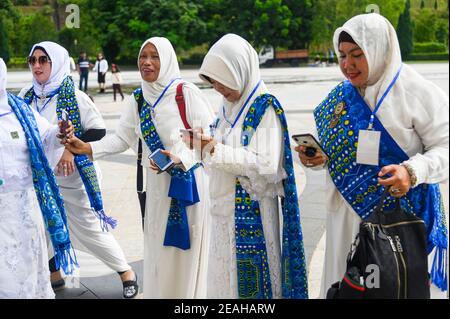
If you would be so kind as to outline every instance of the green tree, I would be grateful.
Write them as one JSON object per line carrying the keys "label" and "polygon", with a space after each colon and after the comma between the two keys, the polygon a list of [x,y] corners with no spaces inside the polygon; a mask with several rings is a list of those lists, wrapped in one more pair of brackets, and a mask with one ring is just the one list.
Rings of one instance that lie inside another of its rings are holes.
{"label": "green tree", "polygon": [[0,57],[4,59],[5,63],[8,63],[10,57],[10,53],[9,36],[7,28],[6,29],[7,18],[10,14],[15,15],[11,0],[3,0],[0,3]]}
{"label": "green tree", "polygon": [[397,28],[397,33],[400,45],[402,57],[405,61],[409,57],[413,50],[413,30],[411,22],[410,7],[410,0],[407,0],[406,3],[405,8],[402,14],[400,15]]}
{"label": "green tree", "polygon": [[421,0],[420,8],[423,9],[425,8],[425,1],[423,0]]}

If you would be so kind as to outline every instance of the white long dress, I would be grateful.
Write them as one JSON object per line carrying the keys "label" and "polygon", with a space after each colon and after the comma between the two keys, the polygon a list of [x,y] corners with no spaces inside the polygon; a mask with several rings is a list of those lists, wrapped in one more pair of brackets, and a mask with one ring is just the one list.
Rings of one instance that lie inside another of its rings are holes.
{"label": "white long dress", "polygon": [[[243,148],[240,143],[243,123],[246,113],[250,107],[250,102],[228,137],[230,125],[222,118],[214,137],[216,141],[223,142],[216,145],[213,155],[205,159],[210,177],[211,209],[211,239],[209,255],[208,280],[208,298],[238,298],[235,229],[235,197],[236,177],[239,177],[242,186],[250,195],[252,199],[259,201],[268,257],[273,298],[281,298],[281,263],[280,220],[277,196],[285,195],[281,179],[286,178],[286,173],[282,167],[283,153],[282,143],[283,139],[281,124],[273,108],[268,108],[247,148]],[[239,111],[238,107],[228,110],[228,119],[235,119]]]}
{"label": "white long dress", "polygon": [[[199,194],[200,202],[187,208],[190,236],[191,248],[185,251],[174,247],[167,247],[163,245],[171,199],[168,195],[170,176],[165,173],[159,175],[149,169],[149,149],[143,141],[143,165],[146,169],[146,184],[147,194],[144,227],[144,298],[206,298],[206,279],[208,236],[207,231],[207,214],[209,210],[208,179],[201,166],[194,171]],[[153,120],[164,147],[181,158],[183,164],[187,170],[197,163],[193,154],[181,141],[179,129],[184,128],[174,94],[166,94],[155,109]],[[125,151],[129,148],[137,149],[138,138],[142,139],[136,101],[131,95],[123,111],[115,135],[108,135],[100,141],[91,143],[94,159]],[[186,103],[187,120],[192,127],[208,127],[213,120],[211,112],[206,100],[202,97],[200,91],[193,84],[185,84],[183,92]]]}
{"label": "white long dress", "polygon": [[[0,299],[9,298],[26,299],[37,298],[54,298],[54,293],[51,287],[46,240],[43,218],[37,199],[32,180],[31,165],[25,134],[20,123],[14,113],[0,117],[0,269]],[[46,156],[49,160],[51,167],[55,167],[61,156],[64,148],[56,138],[58,130],[57,126],[52,126],[44,119],[35,113],[37,123]]]}
{"label": "white long dress", "polygon": [[[73,174],[66,177],[62,175],[57,176],[57,182],[64,200],[68,222],[72,243],[74,248],[92,254],[112,269],[118,272],[122,272],[131,269],[126,260],[124,253],[111,232],[102,231],[99,219],[93,214],[87,193],[78,170],[75,165],[75,170]],[[91,129],[105,129],[105,124],[99,111],[95,105],[85,93],[75,89],[75,94],[77,99],[80,112],[81,124],[85,131]],[[56,107],[58,95],[56,95],[48,103],[47,99],[41,101],[34,99],[31,106],[35,110],[40,110],[40,114],[50,122],[56,124],[58,121],[56,111]],[[98,164],[94,162],[99,182],[100,184],[102,176],[100,168]],[[21,90],[19,96],[23,97],[31,87],[27,87]],[[53,250],[50,244],[49,249],[50,257],[53,257]]]}

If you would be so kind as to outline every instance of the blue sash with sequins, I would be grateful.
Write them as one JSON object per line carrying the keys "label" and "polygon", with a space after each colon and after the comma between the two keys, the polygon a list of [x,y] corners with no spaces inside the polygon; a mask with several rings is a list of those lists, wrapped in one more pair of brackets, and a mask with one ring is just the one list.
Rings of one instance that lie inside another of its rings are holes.
{"label": "blue sash with sequins", "polygon": [[32,171],[33,183],[36,194],[43,217],[44,222],[54,249],[56,266],[61,266],[66,274],[72,274],[75,267],[78,267],[75,253],[71,244],[64,205],[55,177],[46,157],[43,148],[39,132],[33,112],[25,102],[19,98],[13,95],[8,93],[8,103],[16,115],[24,131],[28,146]]}
{"label": "blue sash with sequins", "polygon": [[[332,90],[328,97],[315,109],[314,114],[320,141],[324,149],[330,156],[328,163],[328,169],[332,180],[343,197],[361,218],[365,219],[373,212],[385,188],[378,183],[378,174],[382,167],[407,161],[409,157],[400,147],[385,129],[379,119],[375,117],[374,130],[381,132],[381,137],[379,153],[379,166],[362,165],[356,163],[356,157],[359,129],[367,129],[372,112],[358,92],[356,88],[351,85],[349,81],[345,81]],[[409,191],[401,200],[401,205],[404,210],[416,215],[424,220],[427,228],[428,242],[428,252],[430,253],[436,248],[431,274],[431,279],[442,291],[447,289],[446,255],[448,242],[447,237],[447,229],[442,198],[438,184],[421,184]],[[384,206],[386,210],[395,209],[395,198],[388,196]]]}
{"label": "blue sash with sequins", "polygon": [[[248,146],[267,109],[273,107],[280,120],[283,129],[284,145],[284,157],[283,166],[287,174],[287,178],[283,182],[285,196],[281,199],[283,216],[282,260],[281,264],[282,276],[282,298],[303,299],[308,299],[307,274],[303,243],[303,237],[300,222],[300,216],[288,128],[284,112],[278,100],[270,94],[264,94],[256,98],[251,106],[244,120],[241,142],[244,147]],[[237,178],[236,181],[235,206],[235,227],[238,291],[240,299],[268,299],[273,297],[272,292],[268,259],[259,203],[251,200],[250,196],[243,188]]]}
{"label": "blue sash with sequins", "polygon": [[[179,168],[175,167],[170,170],[171,179],[168,196],[171,197],[171,201],[164,241],[164,246],[171,246],[186,250],[190,249],[190,240],[189,225],[187,216],[186,207],[196,204],[200,201],[197,188],[194,172],[201,164],[197,164],[187,172]],[[166,150],[157,132],[151,117],[151,105],[143,98],[143,103],[140,115],[140,123],[142,135],[147,146],[152,153],[158,149]],[[136,101],[138,102],[142,93],[142,89],[138,87],[133,93]]]}
{"label": "blue sash with sequins", "polygon": [[[74,160],[88,196],[93,213],[99,219],[102,230],[108,231],[108,225],[115,229],[117,221],[111,217],[106,215],[104,211],[102,197],[94,164],[90,160],[87,155],[75,155]],[[69,115],[69,119],[74,126],[75,134],[79,139],[83,132],[83,128],[81,125],[81,118],[77,100],[75,94],[75,90],[74,83],[71,77],[67,76],[60,85],[57,101],[56,112],[59,121],[61,119],[62,110],[66,110]],[[35,94],[33,88],[32,88],[25,94],[24,99],[27,104],[31,106]]]}

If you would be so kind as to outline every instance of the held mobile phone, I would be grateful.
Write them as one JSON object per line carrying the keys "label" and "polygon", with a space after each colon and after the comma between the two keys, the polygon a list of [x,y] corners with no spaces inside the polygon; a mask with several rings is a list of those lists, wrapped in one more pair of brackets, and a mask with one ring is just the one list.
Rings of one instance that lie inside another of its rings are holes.
{"label": "held mobile phone", "polygon": [[150,155],[149,158],[152,159],[161,171],[165,171],[170,168],[174,165],[174,163],[169,156],[163,154],[161,149],[158,149]]}
{"label": "held mobile phone", "polygon": [[69,115],[67,111],[66,110],[62,110],[61,117],[62,121],[61,125],[61,129],[60,133],[64,136],[65,136],[66,132],[65,130],[69,127],[68,123],[69,119]]}
{"label": "held mobile phone", "polygon": [[309,134],[301,134],[297,135],[293,135],[292,138],[296,141],[299,146],[304,146],[306,147],[305,154],[309,157],[313,157],[315,156],[317,151],[321,152],[323,154],[328,157],[330,157],[328,155],[323,149],[320,144],[315,138],[313,135]]}

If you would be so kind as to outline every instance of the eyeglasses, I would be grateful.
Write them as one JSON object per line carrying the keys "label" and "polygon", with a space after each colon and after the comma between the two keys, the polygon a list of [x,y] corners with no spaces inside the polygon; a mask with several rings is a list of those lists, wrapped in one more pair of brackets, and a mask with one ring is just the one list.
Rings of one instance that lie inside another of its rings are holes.
{"label": "eyeglasses", "polygon": [[38,58],[35,56],[29,56],[28,59],[28,63],[31,65],[35,65],[37,61],[40,65],[45,65],[45,64],[53,62],[48,58],[50,57],[46,56],[39,56]]}

